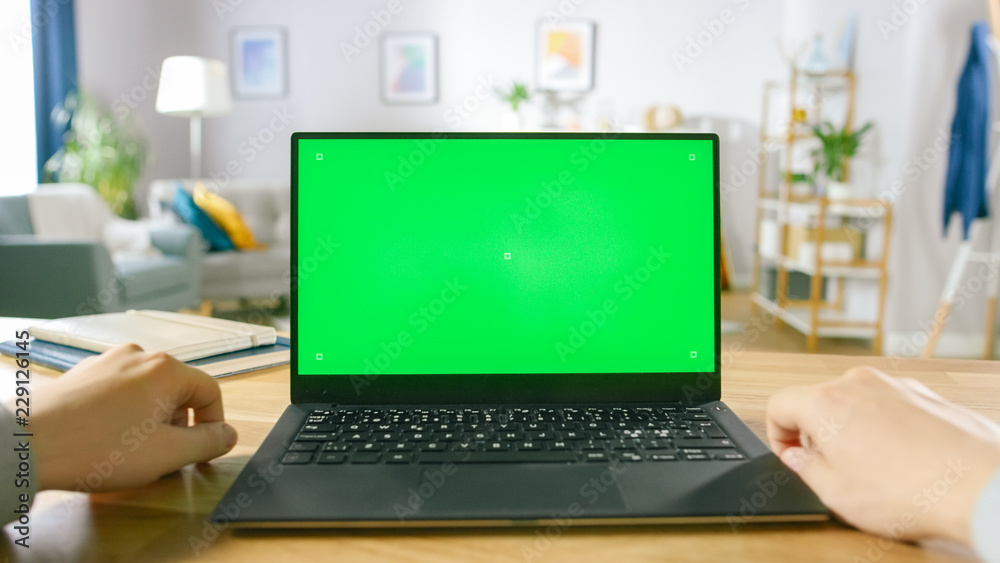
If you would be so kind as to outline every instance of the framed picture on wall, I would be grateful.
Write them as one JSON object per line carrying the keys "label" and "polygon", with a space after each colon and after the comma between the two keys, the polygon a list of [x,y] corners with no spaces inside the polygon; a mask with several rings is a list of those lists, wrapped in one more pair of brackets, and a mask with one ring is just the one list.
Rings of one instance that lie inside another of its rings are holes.
{"label": "framed picture on wall", "polygon": [[287,76],[287,56],[285,31],[280,28],[235,28],[231,34],[231,65],[234,97],[243,98],[281,98],[286,96],[288,91]]}
{"label": "framed picture on wall", "polygon": [[545,91],[585,92],[593,89],[594,81],[595,23],[586,21],[569,20],[558,23],[540,21],[537,27],[536,54],[536,70],[538,89]]}
{"label": "framed picture on wall", "polygon": [[419,104],[436,102],[438,95],[437,40],[433,34],[425,33],[385,34],[381,46],[381,91],[383,102],[391,104]]}

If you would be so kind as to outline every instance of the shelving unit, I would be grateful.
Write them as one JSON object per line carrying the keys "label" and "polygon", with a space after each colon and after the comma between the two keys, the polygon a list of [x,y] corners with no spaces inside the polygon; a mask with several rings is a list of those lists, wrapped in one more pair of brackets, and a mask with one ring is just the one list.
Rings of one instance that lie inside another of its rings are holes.
{"label": "shelving unit", "polygon": [[[758,193],[752,302],[758,309],[775,315],[779,327],[787,326],[806,334],[808,352],[816,352],[819,337],[871,339],[875,354],[881,354],[885,295],[888,277],[887,265],[892,216],[891,203],[873,199],[831,200],[815,194],[794,194],[795,179],[808,172],[798,167],[809,160],[795,153],[817,143],[810,127],[827,120],[851,128],[854,115],[855,77],[850,71],[835,71],[815,75],[793,68],[789,82],[767,82],[764,87]],[[831,229],[848,229],[851,236],[864,237],[876,223],[882,226],[883,232],[880,248],[871,248],[874,258],[865,258],[864,238],[858,244],[859,251],[849,260],[824,259],[826,233]],[[874,319],[852,318],[845,310],[845,288],[847,280],[866,280],[879,285]],[[789,232],[792,227],[809,229],[809,244],[814,246],[810,260],[788,255]],[[784,131],[772,132],[769,127],[775,96],[786,93],[788,105]],[[792,272],[809,276],[808,298],[789,298],[789,277]],[[762,280],[765,270],[774,270],[774,298],[762,292]],[[771,248],[762,248],[762,224],[771,221],[775,235],[768,241]],[[779,158],[777,185],[768,185],[769,161],[773,158]],[[835,116],[828,115],[828,107],[841,105]]]}

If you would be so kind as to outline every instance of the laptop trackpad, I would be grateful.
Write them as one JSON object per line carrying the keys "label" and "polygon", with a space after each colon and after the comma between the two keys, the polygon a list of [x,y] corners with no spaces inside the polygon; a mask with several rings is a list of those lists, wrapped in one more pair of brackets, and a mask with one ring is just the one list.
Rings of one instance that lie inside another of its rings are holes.
{"label": "laptop trackpad", "polygon": [[422,507],[424,517],[436,514],[461,512],[463,518],[494,518],[498,517],[535,519],[546,518],[585,517],[616,512],[625,508],[623,497],[618,487],[618,477],[608,465],[525,465],[454,465],[454,470]]}

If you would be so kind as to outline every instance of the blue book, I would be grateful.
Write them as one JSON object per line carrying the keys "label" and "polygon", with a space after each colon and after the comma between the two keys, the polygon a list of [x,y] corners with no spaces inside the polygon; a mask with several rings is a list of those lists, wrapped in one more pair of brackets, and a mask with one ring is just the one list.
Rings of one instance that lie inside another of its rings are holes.
{"label": "blue book", "polygon": [[[256,347],[186,362],[191,366],[196,367],[216,378],[288,364],[290,360],[290,338],[278,336],[275,344]],[[68,370],[84,359],[99,353],[31,338],[28,348],[30,363],[64,371]],[[19,348],[14,340],[0,343],[0,354],[16,357],[18,353],[24,354],[25,350]]]}

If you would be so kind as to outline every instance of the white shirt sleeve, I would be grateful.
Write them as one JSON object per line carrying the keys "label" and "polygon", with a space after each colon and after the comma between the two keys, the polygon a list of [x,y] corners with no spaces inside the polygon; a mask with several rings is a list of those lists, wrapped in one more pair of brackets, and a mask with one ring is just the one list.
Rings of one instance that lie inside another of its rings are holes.
{"label": "white shirt sleeve", "polygon": [[972,527],[972,538],[973,546],[978,556],[988,563],[1000,563],[1000,472],[999,470],[980,495],[973,514]]}

